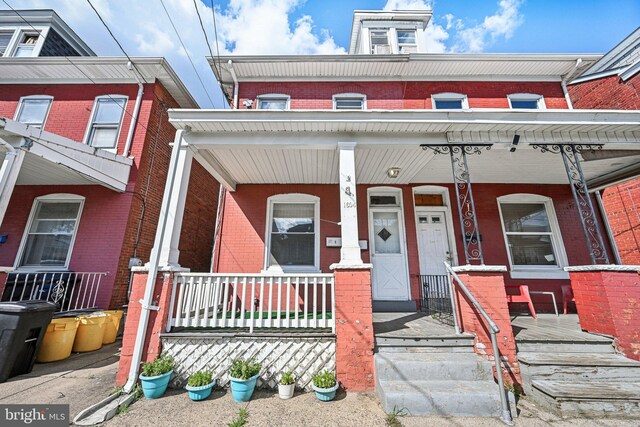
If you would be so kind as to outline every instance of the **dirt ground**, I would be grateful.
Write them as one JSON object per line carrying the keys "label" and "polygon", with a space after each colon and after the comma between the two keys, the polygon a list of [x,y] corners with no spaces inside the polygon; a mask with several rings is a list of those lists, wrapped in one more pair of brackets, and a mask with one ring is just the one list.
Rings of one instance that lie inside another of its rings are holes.
{"label": "dirt ground", "polygon": [[[246,407],[249,413],[247,426],[274,427],[282,426],[289,427],[369,427],[386,426],[386,416],[374,394],[339,393],[335,401],[329,402],[319,402],[312,393],[297,393],[291,400],[281,400],[275,392],[256,391],[251,401],[246,404],[238,404],[233,401],[229,391],[215,390],[207,400],[199,402],[191,402],[185,390],[169,390],[165,396],[156,400],[140,400],[129,407],[127,411],[106,423],[107,427],[124,426],[227,426],[237,415],[240,407]],[[578,419],[562,420],[548,413],[541,411],[529,402],[521,401],[520,409],[521,415],[516,421],[516,426],[531,427],[553,426],[558,427],[581,426],[621,427],[638,427],[638,420],[598,420]],[[406,427],[443,426],[476,427],[505,426],[500,420],[492,418],[399,417],[400,424]]]}

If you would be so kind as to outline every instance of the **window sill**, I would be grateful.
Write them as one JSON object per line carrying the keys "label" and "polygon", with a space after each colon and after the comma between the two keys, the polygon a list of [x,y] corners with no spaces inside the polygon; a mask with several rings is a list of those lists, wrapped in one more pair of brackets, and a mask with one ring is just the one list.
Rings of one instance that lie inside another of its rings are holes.
{"label": "window sill", "polygon": [[510,270],[510,275],[512,279],[564,279],[568,280],[570,275],[560,267],[556,269],[514,269]]}

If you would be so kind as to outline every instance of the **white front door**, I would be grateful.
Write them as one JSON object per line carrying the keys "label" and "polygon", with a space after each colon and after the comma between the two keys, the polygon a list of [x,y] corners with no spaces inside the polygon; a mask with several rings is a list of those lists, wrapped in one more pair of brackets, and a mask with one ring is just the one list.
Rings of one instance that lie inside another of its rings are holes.
{"label": "white front door", "polygon": [[385,300],[406,301],[410,300],[410,294],[407,267],[407,260],[403,219],[401,207],[389,207],[381,208],[371,206],[370,211],[370,221],[371,261],[373,265],[372,274],[373,300]]}
{"label": "white front door", "polygon": [[449,245],[448,230],[445,213],[444,211],[417,211],[416,213],[418,240],[418,248],[420,256],[420,271],[421,275],[445,275],[447,274],[444,264],[445,261],[451,264],[451,255]]}

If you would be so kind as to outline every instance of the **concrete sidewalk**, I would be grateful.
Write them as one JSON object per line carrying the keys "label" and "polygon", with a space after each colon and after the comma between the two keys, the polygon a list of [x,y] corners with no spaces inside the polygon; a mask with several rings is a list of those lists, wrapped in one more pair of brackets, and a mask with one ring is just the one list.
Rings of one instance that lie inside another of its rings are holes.
{"label": "concrete sidewalk", "polygon": [[28,374],[15,377],[0,385],[0,403],[5,404],[27,403],[40,404],[69,404],[71,420],[83,409],[104,399],[114,387],[120,348],[120,340],[108,345],[94,352],[73,354],[70,358],[62,361],[43,364],[36,363],[32,372]]}

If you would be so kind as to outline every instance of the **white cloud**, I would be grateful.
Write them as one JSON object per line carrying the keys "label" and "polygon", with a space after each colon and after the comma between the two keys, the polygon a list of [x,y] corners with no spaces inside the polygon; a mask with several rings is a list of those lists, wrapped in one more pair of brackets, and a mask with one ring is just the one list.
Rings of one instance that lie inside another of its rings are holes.
{"label": "white cloud", "polygon": [[490,44],[500,37],[507,39],[511,38],[516,28],[523,22],[523,17],[518,10],[522,4],[522,0],[499,0],[498,9],[494,15],[486,16],[482,23],[470,28],[461,29],[457,34],[458,39],[452,50],[456,51],[477,52],[481,52]]}
{"label": "white cloud", "polygon": [[420,0],[388,0],[383,9],[386,10],[418,10],[431,9],[432,1]]}

